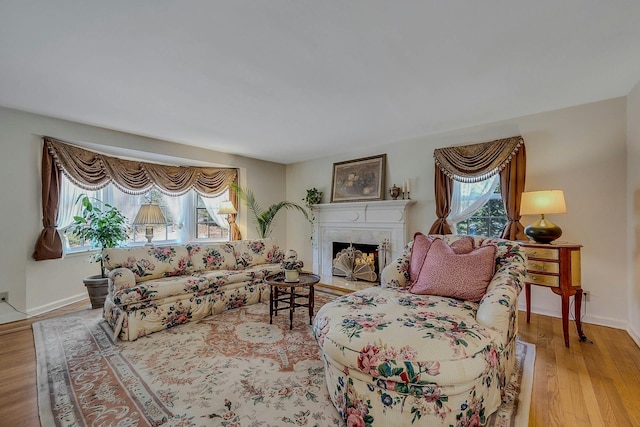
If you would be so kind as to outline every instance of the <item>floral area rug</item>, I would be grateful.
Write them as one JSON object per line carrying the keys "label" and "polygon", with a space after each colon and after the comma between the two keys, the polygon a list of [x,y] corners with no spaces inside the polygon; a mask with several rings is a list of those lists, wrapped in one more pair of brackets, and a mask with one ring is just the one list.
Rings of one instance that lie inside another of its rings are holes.
{"label": "floral area rug", "polygon": [[[33,325],[37,356],[38,392],[40,419],[43,426],[217,426],[234,427],[305,426],[316,427],[345,425],[328,398],[319,349],[312,334],[307,310],[296,309],[293,330],[289,330],[288,312],[281,312],[270,326],[268,304],[260,303],[225,312],[200,321],[184,324],[131,342],[113,341],[111,330],[101,318],[101,310],[92,310],[40,322]],[[522,372],[528,355],[533,355],[533,345],[518,343],[518,365],[509,392],[510,398],[490,420],[489,426],[528,425],[528,404],[525,416],[515,424],[518,405]],[[316,296],[316,307],[330,299],[319,292]]]}

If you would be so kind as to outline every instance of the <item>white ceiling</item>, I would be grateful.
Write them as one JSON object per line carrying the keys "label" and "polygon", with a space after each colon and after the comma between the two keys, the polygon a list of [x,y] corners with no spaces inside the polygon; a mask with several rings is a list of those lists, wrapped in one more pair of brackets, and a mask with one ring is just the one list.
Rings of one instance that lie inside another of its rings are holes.
{"label": "white ceiling", "polygon": [[0,105],[142,135],[283,163],[312,159],[453,129],[626,95],[640,79],[640,1],[634,0],[447,0],[261,0],[247,1],[107,0],[0,0]]}

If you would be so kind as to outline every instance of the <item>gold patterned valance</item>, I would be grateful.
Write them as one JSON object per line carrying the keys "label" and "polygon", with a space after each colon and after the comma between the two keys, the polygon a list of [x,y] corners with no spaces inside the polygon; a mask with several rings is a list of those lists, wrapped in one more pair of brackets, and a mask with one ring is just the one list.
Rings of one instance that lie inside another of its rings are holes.
{"label": "gold patterned valance", "polygon": [[171,166],[135,161],[125,160],[108,156],[65,143],[45,136],[44,142],[58,169],[62,171],[76,186],[88,190],[96,190],[104,187],[111,183],[124,192],[130,194],[144,194],[154,186],[160,191],[168,195],[177,196],[187,193],[192,188],[203,196],[210,196],[221,192],[237,179],[237,169],[231,168],[215,168]]}
{"label": "gold patterned valance", "polygon": [[483,143],[462,146],[458,146],[435,149],[434,154],[435,163],[449,178],[461,182],[471,183],[485,180],[501,172],[524,143],[522,136],[515,136],[510,138],[501,139]]}

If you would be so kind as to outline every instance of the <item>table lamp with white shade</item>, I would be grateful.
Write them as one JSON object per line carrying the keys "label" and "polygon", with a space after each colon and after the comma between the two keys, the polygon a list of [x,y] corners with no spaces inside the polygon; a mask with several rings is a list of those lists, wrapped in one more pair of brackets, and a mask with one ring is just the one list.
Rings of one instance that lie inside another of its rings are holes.
{"label": "table lamp with white shade", "polygon": [[[236,209],[231,201],[223,201],[220,205],[219,209],[218,210],[218,215],[227,215],[227,221],[229,224],[231,230],[231,222],[229,220],[229,215],[236,214],[238,213]],[[230,229],[229,232],[229,236],[231,239],[231,231]]]}
{"label": "table lamp with white shade", "polygon": [[153,225],[166,225],[166,219],[160,207],[156,204],[150,203],[146,203],[141,206],[133,222],[134,225],[145,225],[145,237],[148,239],[144,246],[153,246],[152,242],[153,234]]}
{"label": "table lamp with white shade", "polygon": [[529,215],[538,214],[542,216],[535,222],[525,228],[525,234],[531,239],[538,243],[548,244],[560,237],[563,234],[561,228],[545,218],[545,214],[565,214],[567,213],[563,190],[547,190],[543,191],[539,191],[523,192],[521,200],[520,215]]}

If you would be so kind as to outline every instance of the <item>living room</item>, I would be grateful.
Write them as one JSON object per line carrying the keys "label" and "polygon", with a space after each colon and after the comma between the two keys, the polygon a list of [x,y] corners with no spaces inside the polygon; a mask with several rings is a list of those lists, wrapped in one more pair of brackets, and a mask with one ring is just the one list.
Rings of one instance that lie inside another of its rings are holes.
{"label": "living room", "polygon": [[[540,101],[531,95],[526,101],[538,108],[532,110],[493,106],[494,110],[472,109],[463,97],[454,101],[460,108],[458,116],[444,116],[421,134],[389,133],[381,139],[363,131],[356,142],[344,141],[340,150],[329,150],[318,144],[308,147],[315,156],[295,161],[279,162],[277,152],[268,160],[261,160],[247,152],[240,154],[234,150],[234,140],[222,141],[213,149],[189,143],[189,136],[167,133],[165,138],[151,138],[152,129],[138,134],[109,129],[108,118],[85,116],[76,119],[71,112],[51,113],[60,94],[52,88],[50,93],[38,91],[43,105],[22,106],[12,99],[0,99],[0,137],[6,153],[0,160],[2,174],[0,197],[3,207],[0,214],[9,226],[5,231],[5,242],[11,242],[0,249],[1,265],[5,275],[0,291],[9,292],[9,302],[19,310],[34,316],[87,297],[81,279],[96,272],[96,265],[88,262],[85,255],[70,255],[61,260],[35,261],[32,257],[35,242],[42,228],[40,169],[43,136],[50,136],[111,155],[170,164],[201,165],[220,165],[239,168],[241,185],[251,189],[265,205],[281,200],[301,202],[308,188],[315,187],[325,192],[323,203],[329,203],[333,163],[386,153],[386,186],[411,181],[410,230],[426,232],[435,220],[434,173],[433,149],[482,142],[517,135],[523,136],[527,151],[526,190],[564,189],[568,214],[551,217],[564,230],[561,240],[582,244],[582,287],[591,294],[584,307],[584,320],[587,337],[590,323],[626,331],[640,346],[640,239],[638,229],[640,222],[640,120],[640,75],[636,59],[627,63],[612,68],[625,70],[617,74],[604,66],[592,74],[607,74],[607,79],[627,82],[624,90],[606,86],[578,98]],[[309,223],[293,212],[279,219],[272,235],[283,247],[295,249],[308,267],[312,266],[312,247]],[[558,297],[547,289],[533,287],[532,292],[532,312],[543,315],[562,317]],[[257,237],[251,218],[241,211],[238,220],[243,236],[251,239]],[[406,111],[402,103],[388,107],[394,115],[421,116],[421,111]],[[575,83],[570,76],[553,88],[556,92]],[[193,115],[204,122],[215,121],[213,117],[194,110]],[[300,156],[306,149],[295,142],[291,150]],[[373,111],[367,119],[375,123],[384,114]],[[629,46],[637,46],[637,32],[629,36]],[[526,226],[535,220],[535,216],[524,216],[521,221]],[[164,122],[171,122],[170,106],[166,108]],[[12,51],[4,41],[0,50],[3,54]],[[0,93],[14,93],[3,86]],[[524,300],[521,296],[519,306],[524,309]],[[580,345],[573,336],[572,346]],[[4,85],[17,85],[5,79]],[[80,88],[72,96],[82,95]],[[631,16],[639,11],[633,6]],[[632,83],[626,74],[633,73]],[[39,52],[23,52],[34,56]]]}

